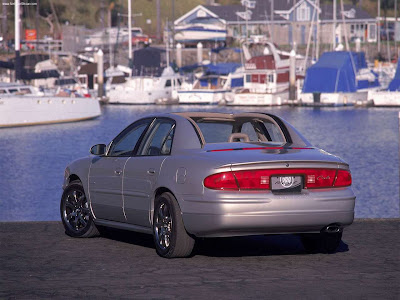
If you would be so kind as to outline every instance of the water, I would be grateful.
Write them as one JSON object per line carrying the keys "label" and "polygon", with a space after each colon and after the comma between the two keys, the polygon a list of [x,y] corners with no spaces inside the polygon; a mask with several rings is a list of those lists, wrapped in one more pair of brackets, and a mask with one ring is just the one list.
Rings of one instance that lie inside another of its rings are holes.
{"label": "water", "polygon": [[62,192],[61,188],[65,166],[72,160],[88,155],[91,146],[98,143],[107,143],[129,124],[138,118],[149,113],[188,110],[229,112],[260,111],[271,112],[284,118],[292,124],[314,145],[341,157],[350,164],[353,178],[353,187],[357,196],[355,214],[359,218],[384,218],[399,217],[399,133],[398,109],[328,108],[319,109],[307,108],[264,108],[252,107],[242,108],[195,106],[174,106],[170,107],[154,106],[103,106],[103,116],[95,120],[75,123],[4,129],[0,129],[0,221],[59,220],[59,202]]}

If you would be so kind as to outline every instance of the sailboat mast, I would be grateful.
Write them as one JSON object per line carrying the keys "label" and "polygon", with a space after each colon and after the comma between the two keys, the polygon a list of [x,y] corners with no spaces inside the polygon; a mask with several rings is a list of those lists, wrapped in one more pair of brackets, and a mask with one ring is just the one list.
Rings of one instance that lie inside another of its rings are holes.
{"label": "sailboat mast", "polygon": [[18,81],[21,79],[21,68],[20,47],[20,0],[15,0],[14,4],[15,22],[15,80]]}
{"label": "sailboat mast", "polygon": [[337,14],[336,16],[337,10],[337,0],[333,0],[333,22],[332,39],[332,45],[333,49],[332,50],[334,51],[336,47],[336,34],[337,18]]}
{"label": "sailboat mast", "polygon": [[132,17],[132,13],[131,0],[128,0],[128,33],[129,31],[128,40],[128,49],[129,67],[131,68],[133,67],[132,54],[132,20],[131,22]]}

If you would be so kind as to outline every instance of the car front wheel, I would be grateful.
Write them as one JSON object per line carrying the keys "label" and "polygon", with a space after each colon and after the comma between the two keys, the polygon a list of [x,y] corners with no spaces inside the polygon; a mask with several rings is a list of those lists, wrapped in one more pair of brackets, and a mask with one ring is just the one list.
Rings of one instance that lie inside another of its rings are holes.
{"label": "car front wheel", "polygon": [[186,232],[181,215],[181,211],[175,198],[171,193],[166,192],[156,198],[154,211],[153,226],[153,233],[156,250],[159,255],[166,258],[187,257],[191,254],[196,240]]}
{"label": "car front wheel", "polygon": [[80,181],[72,181],[67,187],[64,191],[61,199],[60,210],[62,222],[64,226],[66,234],[72,237],[91,237],[99,235],[99,232],[95,225],[90,211],[89,204],[85,195],[83,187]]}

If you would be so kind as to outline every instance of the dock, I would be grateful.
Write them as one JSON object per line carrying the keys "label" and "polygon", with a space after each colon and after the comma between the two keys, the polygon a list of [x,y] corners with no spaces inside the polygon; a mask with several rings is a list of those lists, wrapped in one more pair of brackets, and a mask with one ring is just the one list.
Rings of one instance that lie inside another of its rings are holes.
{"label": "dock", "polygon": [[193,256],[186,259],[165,259],[158,256],[154,249],[152,236],[113,229],[102,230],[102,237],[86,239],[71,238],[65,235],[61,222],[0,222],[0,299],[98,298],[164,299],[168,298],[203,299],[281,298],[290,299],[304,298],[325,299],[400,299],[400,219],[358,219],[344,231],[343,240],[336,254],[306,254],[297,235],[258,236],[199,240]]}

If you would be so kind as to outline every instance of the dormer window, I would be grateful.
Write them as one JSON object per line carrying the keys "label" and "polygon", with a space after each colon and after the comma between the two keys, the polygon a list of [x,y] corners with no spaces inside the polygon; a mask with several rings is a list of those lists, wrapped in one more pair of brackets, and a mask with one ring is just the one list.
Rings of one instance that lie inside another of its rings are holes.
{"label": "dormer window", "polygon": [[304,2],[297,8],[297,21],[309,21],[310,19],[310,7],[306,4],[308,3]]}
{"label": "dormer window", "polygon": [[249,11],[241,12],[236,12],[237,16],[245,20],[251,20],[252,12],[253,11],[247,10]]}
{"label": "dormer window", "polygon": [[344,11],[343,14],[346,18],[353,18],[354,20],[356,12],[354,8],[352,8],[348,11]]}

